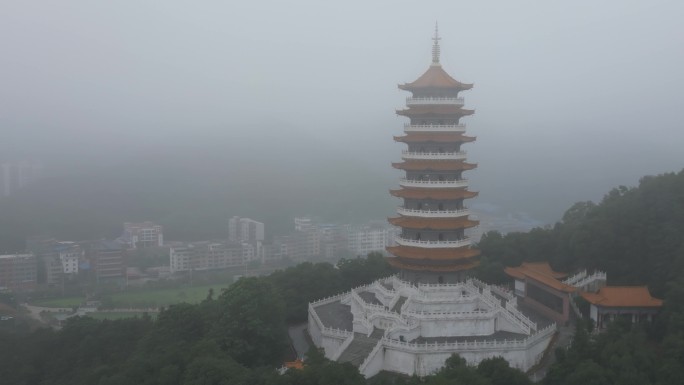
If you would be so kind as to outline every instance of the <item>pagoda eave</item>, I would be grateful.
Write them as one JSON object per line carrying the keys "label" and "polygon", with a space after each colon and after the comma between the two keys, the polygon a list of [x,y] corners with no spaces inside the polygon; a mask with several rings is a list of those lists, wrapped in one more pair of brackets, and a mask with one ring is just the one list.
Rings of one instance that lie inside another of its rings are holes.
{"label": "pagoda eave", "polygon": [[411,107],[407,109],[400,110],[396,110],[396,114],[399,115],[409,117],[418,117],[428,115],[438,115],[444,117],[454,117],[458,118],[474,114],[475,110],[468,110],[457,106],[447,105],[430,105],[426,106],[421,106]]}
{"label": "pagoda eave", "polygon": [[396,246],[389,246],[385,248],[387,252],[397,257],[407,260],[418,260],[423,261],[427,260],[444,261],[462,261],[467,259],[476,257],[480,254],[479,250],[468,247],[454,248],[430,248],[432,249],[418,247],[398,245]]}
{"label": "pagoda eave", "polygon": [[424,230],[442,230],[463,229],[475,227],[479,225],[479,221],[471,220],[466,217],[448,218],[428,218],[405,216],[396,217],[388,218],[388,222],[393,225],[405,228]]}
{"label": "pagoda eave", "polygon": [[436,89],[444,89],[458,91],[471,89],[474,85],[460,82],[449,75],[442,67],[439,63],[433,63],[419,78],[412,82],[398,85],[399,89],[410,91]]}
{"label": "pagoda eave", "polygon": [[399,198],[420,199],[452,200],[473,198],[477,196],[479,192],[469,191],[464,188],[454,189],[440,189],[418,188],[404,188],[397,190],[390,190],[391,195]]}
{"label": "pagoda eave", "polygon": [[468,263],[452,265],[434,266],[418,265],[408,264],[398,260],[395,258],[389,257],[385,259],[391,266],[398,269],[414,271],[418,271],[441,272],[455,272],[473,269],[479,265],[479,261],[473,261]]}
{"label": "pagoda eave", "polygon": [[468,136],[463,135],[459,133],[452,134],[442,133],[420,133],[418,134],[409,134],[402,136],[394,136],[394,140],[398,142],[410,143],[413,142],[425,142],[448,143],[464,143],[476,141],[476,137]]}
{"label": "pagoda eave", "polygon": [[462,171],[475,169],[478,164],[467,163],[461,160],[457,161],[441,160],[418,160],[416,161],[407,161],[399,163],[392,163],[393,168],[409,171]]}
{"label": "pagoda eave", "polygon": [[457,92],[469,90],[473,88],[474,84],[459,83],[458,85],[417,85],[413,83],[405,83],[397,85],[399,89],[411,92],[429,90],[433,89],[440,90],[453,90]]}

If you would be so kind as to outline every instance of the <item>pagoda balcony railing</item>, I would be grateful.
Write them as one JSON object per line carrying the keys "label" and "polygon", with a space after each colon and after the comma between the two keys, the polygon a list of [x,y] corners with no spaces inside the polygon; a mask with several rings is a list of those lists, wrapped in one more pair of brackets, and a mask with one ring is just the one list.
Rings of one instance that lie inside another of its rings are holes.
{"label": "pagoda balcony railing", "polygon": [[429,210],[409,209],[402,207],[397,207],[397,213],[401,215],[420,217],[433,218],[450,218],[457,217],[466,216],[470,214],[470,209],[446,210]]}
{"label": "pagoda balcony railing", "polygon": [[414,180],[403,178],[399,180],[399,185],[406,187],[438,188],[453,188],[468,187],[468,180],[466,179],[446,181],[432,180]]}
{"label": "pagoda balcony railing", "polygon": [[407,97],[406,102],[407,106],[422,105],[447,105],[464,106],[464,99],[460,97]]}
{"label": "pagoda balcony railing", "polygon": [[407,239],[399,236],[395,238],[395,242],[400,245],[405,246],[409,246],[427,248],[458,248],[468,246],[472,243],[469,238],[465,238],[458,240],[431,241],[423,240]]}
{"label": "pagoda balcony railing", "polygon": [[438,160],[459,160],[466,159],[467,154],[465,151],[453,152],[412,152],[405,150],[402,153],[402,159],[415,159]]}
{"label": "pagoda balcony railing", "polygon": [[465,124],[459,124],[437,125],[428,124],[422,125],[418,125],[404,124],[404,132],[465,132]]}

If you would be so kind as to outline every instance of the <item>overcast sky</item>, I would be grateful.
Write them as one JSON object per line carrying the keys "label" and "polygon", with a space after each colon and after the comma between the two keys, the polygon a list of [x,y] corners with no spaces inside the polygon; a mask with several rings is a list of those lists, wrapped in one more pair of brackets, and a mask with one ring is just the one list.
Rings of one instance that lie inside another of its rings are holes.
{"label": "overcast sky", "polygon": [[684,164],[684,127],[681,116],[684,105],[684,1],[337,1],[74,1],[0,1],[0,153],[15,154],[28,145],[58,147],[68,151],[87,145],[122,146],[123,150],[185,142],[198,136],[223,141],[231,148],[288,145],[288,140],[329,149],[342,160],[347,156],[380,174],[392,172],[388,162],[399,160],[402,147],[392,142],[392,135],[401,135],[404,120],[394,115],[408,95],[395,85],[414,80],[428,68],[435,20],[440,22],[443,67],[456,79],[476,85],[464,94],[467,108],[476,109],[476,114],[463,120],[479,141],[468,145],[469,159],[481,167],[468,175],[487,203],[512,206],[521,195],[560,212],[574,201],[598,198],[611,187],[620,184],[635,185],[641,175],[680,170]]}

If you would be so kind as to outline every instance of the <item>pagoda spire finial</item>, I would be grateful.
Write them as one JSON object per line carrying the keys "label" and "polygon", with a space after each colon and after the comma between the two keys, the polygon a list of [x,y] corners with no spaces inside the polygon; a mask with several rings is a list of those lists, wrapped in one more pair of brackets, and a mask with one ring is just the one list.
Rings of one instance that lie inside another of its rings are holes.
{"label": "pagoda spire finial", "polygon": [[432,39],[434,42],[432,49],[432,65],[440,65],[439,58],[440,60],[440,51],[439,40],[442,40],[439,36],[438,25],[437,21],[435,24],[435,33],[433,38]]}

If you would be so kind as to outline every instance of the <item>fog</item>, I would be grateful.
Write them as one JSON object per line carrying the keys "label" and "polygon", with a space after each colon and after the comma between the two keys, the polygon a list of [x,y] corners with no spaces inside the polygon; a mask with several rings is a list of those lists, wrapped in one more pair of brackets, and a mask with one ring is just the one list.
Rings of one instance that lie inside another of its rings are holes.
{"label": "fog", "polygon": [[[385,189],[397,185],[390,162],[399,160],[402,147],[391,138],[402,133],[404,119],[394,115],[409,94],[398,90],[397,84],[413,81],[428,68],[435,20],[439,21],[443,66],[454,78],[476,86],[461,94],[476,114],[462,120],[478,141],[463,147],[479,168],[466,174],[480,194],[478,201],[552,222],[574,201],[598,199],[614,185],[635,185],[641,176],[682,169],[684,132],[681,122],[684,82],[684,3],[677,1],[470,2],[450,1],[288,1],[237,2],[229,1],[120,1],[102,2],[65,0],[57,2],[35,1],[5,1],[0,6],[0,159],[38,158],[46,165],[46,174],[61,175],[129,167],[175,159],[178,163],[193,162],[239,171],[239,175],[280,175],[282,183],[299,169],[319,165],[320,183],[331,183],[336,164],[377,179],[378,184],[345,186],[359,197],[367,193],[383,205],[393,201]],[[355,183],[353,173],[340,172],[336,186]],[[297,194],[296,186],[288,185],[285,194]]]}

